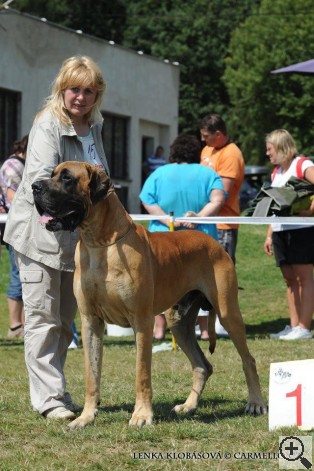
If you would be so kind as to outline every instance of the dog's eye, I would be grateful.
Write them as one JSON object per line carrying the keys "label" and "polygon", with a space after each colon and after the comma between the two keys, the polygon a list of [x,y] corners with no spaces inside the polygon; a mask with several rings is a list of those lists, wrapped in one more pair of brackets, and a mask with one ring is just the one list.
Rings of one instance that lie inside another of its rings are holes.
{"label": "dog's eye", "polygon": [[70,174],[64,173],[62,174],[61,175],[61,180],[66,183],[69,183],[73,181],[72,176],[68,175]]}

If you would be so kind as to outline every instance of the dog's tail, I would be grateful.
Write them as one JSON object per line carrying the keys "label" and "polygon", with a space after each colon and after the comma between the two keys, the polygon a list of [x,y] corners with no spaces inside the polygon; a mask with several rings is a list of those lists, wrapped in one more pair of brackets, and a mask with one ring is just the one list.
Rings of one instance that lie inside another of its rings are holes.
{"label": "dog's tail", "polygon": [[211,354],[213,354],[215,350],[216,344],[216,334],[215,329],[216,313],[214,309],[211,309],[209,312],[208,323],[209,343],[209,350]]}

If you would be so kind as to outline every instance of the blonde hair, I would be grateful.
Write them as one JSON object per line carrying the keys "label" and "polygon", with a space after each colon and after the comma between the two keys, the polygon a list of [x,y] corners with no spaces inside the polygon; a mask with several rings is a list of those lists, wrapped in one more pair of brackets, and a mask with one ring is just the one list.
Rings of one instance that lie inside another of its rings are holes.
{"label": "blonde hair", "polygon": [[60,120],[63,125],[67,126],[71,124],[71,119],[65,107],[63,93],[67,88],[80,87],[91,87],[95,89],[97,93],[95,102],[93,106],[86,115],[88,121],[94,121],[100,114],[100,108],[106,88],[106,83],[99,67],[89,56],[73,56],[64,61],[52,85],[52,93],[46,100],[44,108],[38,113],[35,119],[46,110],[51,110],[54,115]]}
{"label": "blonde hair", "polygon": [[295,142],[292,136],[287,130],[283,129],[278,129],[268,134],[265,139],[265,142],[271,143],[274,147],[277,154],[278,163],[281,164],[287,161],[291,161],[297,154],[297,150]]}

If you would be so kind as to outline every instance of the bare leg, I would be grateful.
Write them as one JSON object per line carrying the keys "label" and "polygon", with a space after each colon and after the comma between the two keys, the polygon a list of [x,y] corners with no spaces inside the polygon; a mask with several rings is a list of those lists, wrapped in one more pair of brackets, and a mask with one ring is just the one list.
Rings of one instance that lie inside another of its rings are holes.
{"label": "bare leg", "polygon": [[167,325],[165,316],[164,314],[160,314],[155,316],[154,336],[155,339],[158,340],[163,340],[165,335],[166,325]]}
{"label": "bare leg", "polygon": [[284,278],[287,284],[288,302],[290,312],[291,326],[294,327],[298,325],[303,328],[310,330],[314,307],[314,301],[313,294],[314,290],[313,269],[312,264],[300,264],[296,265],[286,265],[281,268]]}
{"label": "bare leg", "polygon": [[208,315],[206,316],[198,316],[198,323],[200,327],[201,333],[201,334],[200,338],[203,340],[208,340],[209,336],[208,329]]}
{"label": "bare leg", "polygon": [[287,286],[287,299],[290,317],[290,323],[291,327],[295,327],[299,325],[299,321],[300,303],[300,299],[299,284],[295,278],[294,272],[292,266],[288,265],[284,265],[280,267],[284,280]]}
{"label": "bare leg", "polygon": [[313,294],[314,290],[313,269],[313,264],[306,264],[302,265],[298,264],[299,265],[293,265],[293,269],[297,280],[299,285],[300,301],[299,322],[299,326],[306,329],[311,330],[311,324],[314,308],[314,299]]}
{"label": "bare leg", "polygon": [[9,315],[9,325],[11,329],[24,324],[24,310],[23,301],[7,298],[8,303]]}

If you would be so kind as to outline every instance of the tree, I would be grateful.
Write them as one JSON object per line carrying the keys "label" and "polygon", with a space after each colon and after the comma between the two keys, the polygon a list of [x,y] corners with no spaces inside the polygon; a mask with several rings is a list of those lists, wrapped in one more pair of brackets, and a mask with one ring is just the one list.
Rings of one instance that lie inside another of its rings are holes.
{"label": "tree", "polygon": [[193,0],[159,0],[118,0],[111,2],[104,0],[79,2],[71,0],[15,0],[15,7],[23,11],[45,17],[49,20],[105,39],[111,40],[136,50],[141,50],[160,59],[180,63],[179,131],[198,132],[198,123],[200,118],[209,112],[220,112],[228,121],[230,110],[230,103],[227,88],[222,79],[226,65],[225,58],[231,34],[236,27],[244,21],[261,0]]}
{"label": "tree", "polygon": [[229,103],[229,97],[222,77],[225,67],[224,58],[226,54],[230,36],[233,29],[245,19],[255,5],[260,4],[259,0],[243,0],[239,2],[235,0],[196,0],[192,2],[188,0],[162,0],[158,3],[154,0],[128,1],[128,14],[125,32],[123,41],[124,45],[172,62],[179,62],[181,68],[179,112],[179,125],[181,131],[194,132],[198,130],[198,124],[200,117],[211,111],[227,114]]}
{"label": "tree", "polygon": [[46,18],[50,21],[72,28],[76,30],[81,29],[84,33],[121,43],[125,26],[126,14],[123,0],[115,0],[113,3],[106,0],[99,0],[95,1],[89,0],[82,2],[75,0],[15,0],[13,6],[20,11]]}
{"label": "tree", "polygon": [[262,164],[266,162],[264,137],[266,133],[277,128],[286,128],[295,138],[300,152],[313,155],[314,131],[314,112],[312,103],[314,91],[314,77],[291,74],[271,74],[271,70],[313,58],[309,45],[314,44],[314,32],[313,27],[314,9],[312,0],[263,0],[255,15],[250,17],[233,32],[228,55],[226,59],[226,71],[223,78],[230,96],[231,106],[230,122],[233,131],[240,143],[247,162]]}

